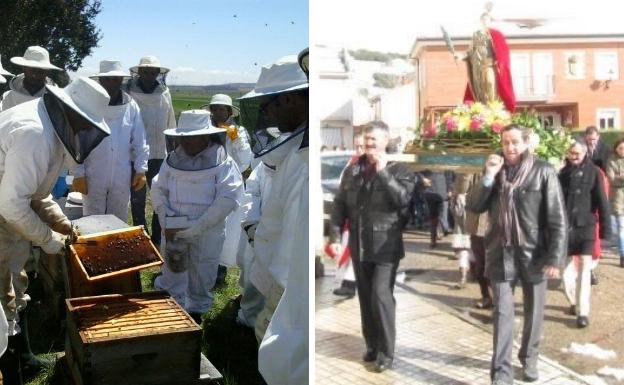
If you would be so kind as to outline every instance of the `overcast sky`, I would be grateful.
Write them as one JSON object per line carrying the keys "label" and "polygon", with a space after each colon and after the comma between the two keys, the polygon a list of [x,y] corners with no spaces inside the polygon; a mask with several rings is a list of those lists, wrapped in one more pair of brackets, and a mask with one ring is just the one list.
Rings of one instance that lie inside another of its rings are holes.
{"label": "overcast sky", "polygon": [[131,0],[102,0],[102,12],[96,18],[96,23],[102,32],[102,38],[90,57],[86,57],[78,74],[87,75],[97,74],[100,60],[107,59],[120,60],[125,68],[137,65],[141,56],[154,55],[160,59],[162,65],[171,69],[168,79],[168,84],[184,84],[203,85],[236,82],[256,82],[262,65],[268,65],[283,56],[297,54],[308,45],[308,0],[302,0]]}
{"label": "overcast sky", "polygon": [[[389,52],[408,53],[417,36],[441,36],[440,24],[452,35],[465,35],[479,26],[479,17],[483,11],[485,0],[385,0],[381,1],[363,0],[314,0],[311,4],[311,33],[313,44],[325,44],[343,46],[350,48],[365,48]],[[583,33],[598,32],[607,33],[624,32],[624,21],[622,10],[624,3],[612,0],[496,0],[491,14],[496,18],[551,18],[549,25],[532,29],[536,33],[559,31]],[[502,23],[496,23],[492,26],[503,30],[509,26]]]}

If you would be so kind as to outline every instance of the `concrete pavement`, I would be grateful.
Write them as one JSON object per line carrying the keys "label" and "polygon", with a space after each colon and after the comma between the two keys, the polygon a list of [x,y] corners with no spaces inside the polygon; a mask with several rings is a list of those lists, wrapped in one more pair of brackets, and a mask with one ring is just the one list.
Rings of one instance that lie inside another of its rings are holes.
{"label": "concrete pavement", "polygon": [[[361,334],[358,298],[344,300],[331,293],[333,282],[331,262],[325,266],[327,276],[316,280],[315,361],[316,385],[350,385],[363,384],[380,385],[443,384],[490,384],[489,369],[492,347],[492,335],[486,329],[464,318],[443,304],[422,297],[405,285],[398,284],[395,291],[397,303],[397,344],[393,369],[380,374],[372,372],[372,364],[365,364],[361,359],[365,347]],[[586,384],[579,375],[542,356],[539,363],[540,380],[532,384],[562,385],[573,384]],[[515,358],[516,383],[521,384],[521,364]]]}

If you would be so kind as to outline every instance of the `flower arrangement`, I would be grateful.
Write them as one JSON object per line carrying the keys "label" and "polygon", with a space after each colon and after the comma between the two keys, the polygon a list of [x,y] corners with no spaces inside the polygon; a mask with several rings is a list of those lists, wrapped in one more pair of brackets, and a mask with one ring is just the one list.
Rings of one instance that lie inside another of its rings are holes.
{"label": "flower arrangement", "polygon": [[463,104],[443,114],[437,122],[425,128],[422,134],[423,144],[427,149],[435,149],[436,145],[442,145],[446,150],[470,151],[478,148],[491,151],[499,149],[502,129],[506,126],[513,123],[533,130],[531,141],[537,156],[546,160],[563,159],[572,141],[571,135],[563,129],[553,129],[542,127],[539,117],[535,111],[524,111],[513,115],[506,110],[502,102],[495,101],[485,105],[479,102]]}
{"label": "flower arrangement", "polygon": [[504,107],[502,102],[495,101],[485,105],[478,102],[459,105],[454,109],[443,114],[437,123],[430,126],[424,131],[423,136],[426,139],[442,138],[449,139],[489,139],[496,140],[503,128],[507,125],[511,123],[511,115]]}

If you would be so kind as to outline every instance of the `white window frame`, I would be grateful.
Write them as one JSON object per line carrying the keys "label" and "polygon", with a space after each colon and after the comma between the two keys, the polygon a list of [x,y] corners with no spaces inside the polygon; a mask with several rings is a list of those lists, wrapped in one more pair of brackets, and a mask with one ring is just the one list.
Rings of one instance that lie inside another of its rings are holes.
{"label": "white window frame", "polygon": [[[620,121],[620,109],[615,107],[611,108],[598,108],[596,111],[596,127],[600,130],[614,128],[621,128]],[[608,127],[602,128],[600,125],[600,120],[604,118],[607,119],[606,115],[613,115],[614,119],[614,123],[613,127]]]}
{"label": "white window frame", "polygon": [[[531,54],[530,70],[531,72],[530,77],[532,93],[535,95],[552,95],[554,92],[553,77],[554,69],[552,52],[536,52]],[[547,64],[541,62],[544,58]]]}
{"label": "white window frame", "polygon": [[[564,68],[563,68],[566,79],[585,79],[586,62],[585,53],[584,51],[570,51],[564,53],[564,59],[563,64]],[[574,75],[569,72],[569,59],[573,56],[577,56],[577,61],[576,65],[577,73],[578,74]]]}
{"label": "white window frame", "polygon": [[[619,79],[619,60],[617,51],[601,51],[599,52],[595,52],[594,57],[594,73],[595,79],[600,81],[611,80],[615,80]],[[600,65],[607,57],[611,59],[615,59],[613,67],[608,69],[603,68],[604,64]],[[614,71],[609,75],[609,70]]]}
{"label": "white window frame", "polygon": [[[531,57],[529,53],[523,52],[521,53],[511,53],[510,58],[512,81],[515,91],[521,96],[532,94],[532,89],[531,78],[532,74],[531,61]],[[520,64],[521,60],[525,62],[526,68],[517,67]]]}

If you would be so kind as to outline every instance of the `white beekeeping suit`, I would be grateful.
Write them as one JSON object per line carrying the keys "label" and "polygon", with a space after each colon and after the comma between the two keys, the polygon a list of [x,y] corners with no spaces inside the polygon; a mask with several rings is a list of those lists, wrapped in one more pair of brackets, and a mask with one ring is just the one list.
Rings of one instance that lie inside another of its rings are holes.
{"label": "white beekeeping suit", "polygon": [[[219,260],[225,237],[225,217],[239,206],[242,193],[242,179],[234,162],[226,153],[222,145],[213,143],[195,156],[187,155],[180,144],[165,160],[158,175],[153,180],[151,195],[153,204],[163,229],[168,229],[167,223],[174,217],[186,217],[191,224],[182,231],[177,232],[173,240],[162,239],[166,262],[162,269],[162,274],[155,282],[155,287],[168,291],[189,313],[203,313],[209,310],[212,304],[212,295],[210,290],[214,285],[216,279]],[[203,110],[184,111],[180,117],[178,128],[164,131],[168,135],[176,136],[193,135],[210,135],[224,132],[211,126],[208,112]]]}
{"label": "white beekeeping suit", "polygon": [[242,214],[241,226],[243,231],[240,238],[239,251],[237,262],[241,269],[241,273],[239,282],[242,289],[242,296],[237,321],[242,324],[253,328],[255,324],[257,315],[262,309],[264,301],[264,297],[252,283],[250,277],[254,258],[253,245],[254,234],[262,213],[263,202],[270,194],[273,175],[275,174],[275,167],[268,165],[261,161],[253,170],[249,177],[245,182],[245,192],[242,206],[241,204]]}
{"label": "white beekeeping suit", "polygon": [[[20,74],[9,81],[9,90],[4,92],[0,106],[0,111],[4,111],[22,103],[40,98],[45,91],[45,87],[42,87],[39,91],[34,94],[30,94],[24,87],[23,84],[24,74]],[[46,84],[55,85],[51,79],[47,79]]]}
{"label": "white beekeeping suit", "polygon": [[[231,97],[225,94],[214,94],[208,106],[211,113],[211,120],[213,125],[225,129],[225,133],[222,135],[228,155],[232,157],[241,173],[249,168],[252,157],[252,153],[248,134],[245,128],[237,124],[234,120],[239,114],[239,109],[233,105]],[[220,264],[226,266],[231,266],[235,264],[239,247],[239,242],[241,234],[241,229],[240,227],[242,215],[240,207],[226,218],[226,238],[222,252]]]}
{"label": "white beekeeping suit", "polygon": [[[45,93],[45,85],[41,87],[38,91],[32,94],[24,87],[24,74],[20,74],[9,81],[9,90],[4,93],[0,105],[0,111],[4,111],[25,102],[40,98]],[[37,68],[43,70],[60,70],[62,69],[51,64],[49,60],[49,54],[47,50],[38,46],[32,46],[27,48],[23,57],[13,57],[9,60],[14,64],[23,67]],[[53,81],[46,77],[45,83],[48,85],[55,85]],[[13,75],[3,70],[0,65],[0,73],[4,74]]]}
{"label": "white beekeeping suit", "polygon": [[104,112],[105,120],[111,131],[111,135],[99,144],[82,165],[78,166],[73,173],[77,177],[86,177],[88,189],[88,193],[83,196],[83,215],[113,214],[124,222],[128,221],[128,205],[130,200],[131,178],[131,164],[134,164],[135,172],[143,175],[147,170],[147,162],[149,155],[149,148],[146,144],[144,126],[138,105],[129,95],[122,91],[122,104],[107,106]]}
{"label": "white beekeeping suit", "polygon": [[169,88],[160,83],[152,93],[146,93],[142,91],[135,81],[132,81],[128,90],[130,94],[140,107],[141,114],[145,128],[146,141],[149,147],[149,159],[164,159],[166,155],[166,145],[164,131],[166,129],[173,128],[176,126],[174,110],[172,104],[171,96]]}
{"label": "white beekeeping suit", "polygon": [[[277,140],[284,142],[262,157],[263,161],[276,166],[276,172],[272,178],[271,193],[263,200],[263,207],[259,223],[256,229],[254,237],[254,256],[251,270],[250,279],[253,284],[263,295],[265,299],[264,309],[258,314],[256,322],[256,337],[261,341],[267,326],[283,292],[286,283],[288,270],[288,256],[284,256],[287,260],[279,260],[277,253],[281,236],[283,231],[292,235],[291,230],[284,226],[284,207],[286,203],[284,194],[293,186],[301,170],[296,167],[286,167],[286,159],[300,147],[302,134],[292,137],[288,132]],[[284,266],[275,266],[280,262]]]}
{"label": "white beekeeping suit", "polygon": [[[14,277],[22,275],[24,265],[30,254],[30,243],[40,247],[48,254],[54,254],[60,251],[64,245],[64,237],[51,228],[67,227],[69,222],[58,205],[52,200],[50,193],[61,169],[83,161],[100,141],[110,133],[100,113],[109,101],[107,93],[96,83],[89,79],[80,77],[63,89],[47,85],[49,92],[43,98],[21,104],[0,115],[0,166],[0,301],[8,321],[9,335],[19,334],[17,313],[26,306],[27,295],[14,291],[12,286],[19,286],[9,278],[12,272]],[[79,113],[92,125],[80,131],[70,125],[66,116],[71,113]],[[19,287],[25,290],[28,278]]]}
{"label": "white beekeeping suit", "polygon": [[[308,306],[309,302],[308,286],[309,278],[309,246],[308,151],[307,147],[291,153],[282,165],[285,172],[283,178],[275,178],[272,195],[279,193],[279,198],[286,202],[282,215],[283,230],[280,235],[274,259],[269,268],[274,277],[287,277],[284,292],[274,313],[260,346],[258,358],[259,370],[265,380],[271,385],[284,384],[298,385],[307,383],[309,362],[308,356],[309,336]],[[289,187],[285,189],[279,183],[288,183]],[[288,270],[284,275],[283,268]]]}

